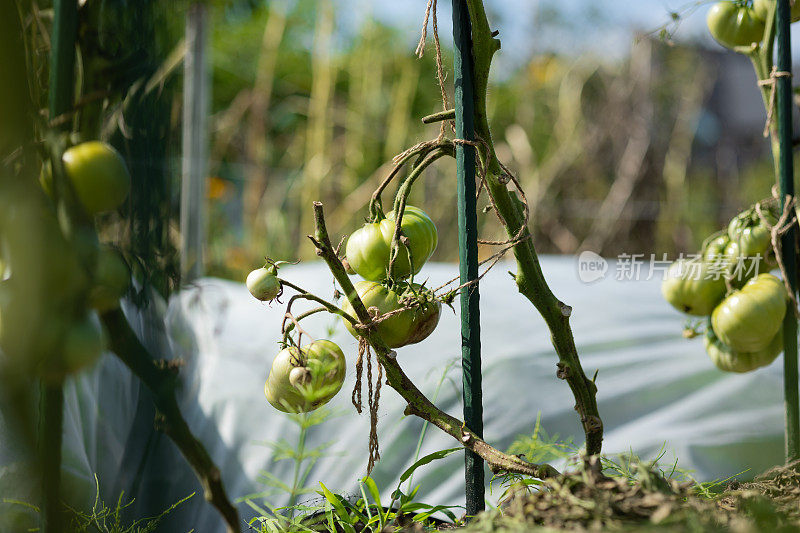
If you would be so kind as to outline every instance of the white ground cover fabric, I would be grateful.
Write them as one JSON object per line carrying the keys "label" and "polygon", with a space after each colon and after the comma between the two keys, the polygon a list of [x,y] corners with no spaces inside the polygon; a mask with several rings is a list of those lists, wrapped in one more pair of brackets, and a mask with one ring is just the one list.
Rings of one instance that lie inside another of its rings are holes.
{"label": "white ground cover fabric", "polygon": [[[665,446],[664,466],[676,458],[700,480],[732,476],[748,468],[751,476],[783,460],[782,358],[769,367],[743,376],[718,372],[704,352],[701,339],[684,340],[680,332],[685,318],[663,301],[659,292],[660,275],[637,281],[617,281],[613,262],[605,279],[587,285],[578,279],[575,257],[543,257],[542,268],[556,296],[573,308],[571,323],[585,372],[591,377],[597,369],[598,405],[605,425],[604,453],[633,452],[649,459]],[[205,278],[172,298],[168,305],[157,302],[144,312],[125,306],[130,320],[147,345],[163,356],[185,360],[180,400],[187,420],[222,471],[229,496],[236,498],[268,489],[258,478],[264,469],[290,483],[293,465],[288,461],[273,462],[273,449],[264,443],[296,438],[297,426],[266,402],[262,389],[277,348],[284,306],[254,301],[243,284]],[[93,370],[69,382],[66,388],[64,473],[75,506],[89,507],[94,497],[94,473],[99,477],[101,496],[112,504],[124,490],[126,500],[136,498],[128,510],[132,516],[153,515],[195,490],[196,496],[173,512],[163,531],[219,532],[224,529],[214,509],[204,502],[199,484],[173,444],[153,428],[153,409],[146,392],[121,363],[108,353]],[[520,434],[531,434],[538,412],[546,432],[582,444],[582,433],[567,384],[556,378],[556,358],[545,324],[508,275],[515,265],[502,262],[481,281],[481,305],[485,440],[503,450]],[[357,479],[366,473],[369,414],[357,415],[349,400],[355,377],[356,342],[333,317],[317,315],[302,323],[311,336],[337,341],[348,358],[346,385],[329,406],[338,415],[311,430],[308,446],[331,442],[327,454],[312,467],[307,483],[313,487],[321,481],[330,488],[356,497]],[[400,473],[412,463],[422,422],[402,415],[404,404],[395,392],[384,385],[379,414],[380,461],[372,475],[388,497]],[[423,343],[398,349],[398,359],[407,373],[430,398],[447,364],[461,357],[458,314],[444,308],[438,329]],[[413,482],[422,484],[418,499],[430,503],[463,504],[463,455],[459,453],[418,470]],[[19,479],[13,443],[0,438],[0,497],[24,499],[32,497],[29,484]],[[332,279],[322,262],[282,268],[281,276],[327,298],[333,293]],[[436,401],[439,407],[460,418],[460,367],[452,367]],[[418,278],[434,288],[457,274],[456,264],[429,264]],[[427,432],[421,454],[457,445],[455,441],[431,426]],[[238,503],[243,521],[252,518],[255,512],[243,502]],[[287,496],[278,492],[268,497],[273,505],[285,505]]]}

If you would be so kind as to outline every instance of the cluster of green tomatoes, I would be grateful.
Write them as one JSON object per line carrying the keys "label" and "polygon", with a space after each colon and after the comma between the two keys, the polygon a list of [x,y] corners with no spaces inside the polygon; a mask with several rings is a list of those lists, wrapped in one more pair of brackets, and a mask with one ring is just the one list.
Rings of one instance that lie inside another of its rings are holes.
{"label": "cluster of green tomatoes", "polygon": [[[766,22],[770,12],[770,8],[774,8],[776,0],[724,0],[716,3],[712,6],[707,16],[707,25],[712,36],[722,45],[731,49],[739,47],[749,47],[763,39]],[[790,15],[792,23],[800,19],[800,2],[793,0]]]}
{"label": "cluster of green tomatoes", "polygon": [[[432,333],[438,324],[442,305],[432,291],[422,284],[414,283],[413,278],[432,255],[437,245],[438,237],[435,225],[423,210],[413,206],[405,206],[401,222],[401,238],[392,264],[392,247],[396,226],[395,212],[391,212],[385,217],[380,213],[372,220],[354,232],[346,243],[344,265],[350,275],[358,274],[364,279],[354,284],[355,289],[374,321],[373,328],[389,348],[397,348],[422,341]],[[265,394],[271,405],[284,412],[308,412],[326,403],[342,388],[346,369],[344,354],[336,344],[328,340],[318,340],[302,347],[289,345],[276,355],[265,385]],[[281,295],[283,288],[277,273],[278,265],[273,263],[252,271],[247,277],[246,284],[251,294],[260,301],[273,301]],[[342,300],[341,309],[354,318],[355,313],[347,298]],[[349,320],[341,319],[347,330],[356,338],[361,337]]]}
{"label": "cluster of green tomatoes", "polygon": [[[131,275],[128,264],[116,247],[99,244],[94,226],[84,227],[70,220],[63,210],[63,205],[49,201],[54,197],[53,173],[47,161],[40,175],[40,182],[45,194],[40,201],[10,206],[5,214],[0,256],[0,350],[19,368],[24,368],[49,381],[56,382],[96,361],[106,347],[106,338],[98,314],[114,309],[130,287]],[[62,157],[63,168],[68,187],[87,220],[94,221],[94,215],[118,209],[129,194],[131,182],[127,167],[121,155],[110,145],[96,140],[77,144],[65,150]],[[31,275],[42,261],[51,266],[49,275]],[[42,294],[43,298],[33,297],[33,289]]]}
{"label": "cluster of green tomatoes", "polygon": [[[782,281],[768,272],[776,263],[772,248],[770,227],[777,223],[775,213],[767,209],[761,210],[753,206],[733,218],[727,228],[707,239],[700,253],[690,259],[679,259],[670,266],[661,287],[664,298],[679,311],[695,316],[706,317],[704,343],[706,351],[716,366],[722,370],[732,372],[747,372],[770,364],[783,350],[782,322],[787,308],[788,294]],[[694,336],[691,329],[688,336]]]}

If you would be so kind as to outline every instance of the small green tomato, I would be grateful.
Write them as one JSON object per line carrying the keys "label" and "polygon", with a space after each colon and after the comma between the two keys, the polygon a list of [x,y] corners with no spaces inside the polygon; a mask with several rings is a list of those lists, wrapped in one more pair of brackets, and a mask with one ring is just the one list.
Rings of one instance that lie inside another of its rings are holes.
{"label": "small green tomato", "polygon": [[263,301],[271,301],[279,295],[281,288],[281,284],[277,277],[274,267],[266,268],[262,267],[254,270],[249,273],[246,279],[246,285],[250,293],[257,299]]}

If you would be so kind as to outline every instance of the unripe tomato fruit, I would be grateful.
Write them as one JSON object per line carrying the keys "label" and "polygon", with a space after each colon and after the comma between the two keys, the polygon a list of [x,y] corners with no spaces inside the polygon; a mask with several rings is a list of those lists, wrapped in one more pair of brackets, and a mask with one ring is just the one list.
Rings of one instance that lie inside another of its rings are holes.
{"label": "unripe tomato fruit", "polygon": [[[355,284],[355,289],[368,311],[373,307],[378,309],[379,315],[383,315],[407,306],[411,307],[378,323],[376,327],[378,333],[390,349],[420,342],[429,336],[437,326],[440,317],[441,305],[430,290],[418,284],[397,284],[394,289],[389,289],[383,284],[371,281],[362,281]],[[347,299],[342,303],[342,310],[355,317],[354,310]],[[358,335],[348,320],[343,320],[346,328],[357,339]]]}
{"label": "unripe tomato fruit", "polygon": [[96,313],[89,313],[84,317],[72,323],[67,331],[64,341],[63,359],[65,368],[68,373],[73,373],[93,363],[99,358],[106,346],[106,337],[101,323]]}
{"label": "unripe tomato fruit", "polygon": [[727,290],[722,273],[710,272],[711,263],[702,261],[679,259],[670,266],[662,283],[661,289],[664,299],[678,310],[685,313],[696,316],[707,316],[724,297]]}
{"label": "unripe tomato fruit", "polygon": [[126,262],[118,250],[108,246],[103,246],[97,251],[96,265],[92,287],[89,296],[90,305],[100,313],[119,307],[119,301],[125,294],[130,286],[131,280],[131,272]]}
{"label": "unripe tomato fruit", "polygon": [[[346,246],[346,257],[352,269],[366,280],[379,281],[387,278],[389,269],[391,246],[396,224],[395,212],[391,211],[381,222],[368,223],[353,233],[348,239]],[[438,234],[434,223],[422,209],[408,205],[404,209],[401,225],[402,233],[409,241],[408,248],[401,243],[399,254],[395,262],[395,279],[401,279],[412,274],[411,263],[413,263],[413,273],[417,274],[433,253],[438,243]],[[409,252],[412,257],[409,263]]]}
{"label": "unripe tomato fruit", "polygon": [[783,282],[771,274],[761,274],[747,282],[741,290],[736,290],[726,297],[713,311],[711,317],[713,330],[722,342],[738,352],[758,352],[767,347],[781,327],[786,310],[787,294]]}
{"label": "unripe tomato fruit", "polygon": [[277,277],[274,267],[266,268],[262,267],[254,270],[249,273],[246,279],[246,285],[250,293],[257,299],[263,301],[271,301],[279,295],[281,288],[281,284]]}
{"label": "unripe tomato fruit", "polygon": [[707,246],[703,252],[702,259],[707,262],[712,262],[721,260],[725,258],[725,250],[729,242],[729,238],[727,234],[723,234],[712,240]]}
{"label": "unripe tomato fruit", "polygon": [[704,345],[707,353],[713,362],[720,370],[741,373],[748,372],[760,367],[767,366],[774,361],[783,349],[783,329],[778,331],[766,347],[760,350],[751,352],[737,351],[723,343],[714,332],[711,322],[709,320],[704,337]]}
{"label": "unripe tomato fruit", "polygon": [[[754,0],[753,5],[753,10],[756,17],[765,22],[767,21],[770,4],[775,6],[775,0]],[[791,0],[790,17],[791,23],[800,20],[800,1],[796,0]]]}
{"label": "unripe tomato fruit", "polygon": [[319,340],[306,345],[300,350],[294,346],[283,349],[275,356],[265,387],[265,396],[271,405],[282,412],[307,412],[312,411],[330,401],[342,387],[346,370],[346,362],[342,350],[334,343],[328,340]]}
{"label": "unripe tomato fruit", "polygon": [[116,209],[122,204],[128,195],[131,185],[131,179],[125,163],[121,155],[109,144],[98,141],[89,141],[71,147],[64,152],[62,159],[66,173],[70,180],[81,203],[89,214],[95,214]]}
{"label": "unripe tomato fruit", "polygon": [[738,5],[728,0],[718,2],[712,6],[707,15],[707,24],[712,37],[723,46],[731,49],[742,46],[749,46],[762,40],[765,27],[764,21],[759,19],[752,8]]}

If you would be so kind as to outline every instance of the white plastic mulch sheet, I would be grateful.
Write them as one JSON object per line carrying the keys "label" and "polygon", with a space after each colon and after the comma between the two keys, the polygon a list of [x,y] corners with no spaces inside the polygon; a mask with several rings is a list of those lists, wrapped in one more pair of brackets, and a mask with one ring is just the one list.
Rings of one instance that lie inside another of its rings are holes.
{"label": "white plastic mulch sheet", "polygon": [[[659,275],[648,281],[617,281],[612,263],[607,278],[589,285],[580,282],[573,257],[544,257],[541,265],[554,293],[573,308],[571,322],[585,372],[591,377],[597,369],[598,403],[605,426],[604,453],[633,452],[650,459],[666,446],[665,465],[675,458],[699,479],[726,477],[751,468],[749,476],[782,461],[783,437],[781,358],[769,367],[743,376],[718,372],[705,354],[700,338],[688,342],[680,336],[684,318],[661,299]],[[290,461],[273,462],[273,449],[264,443],[297,438],[297,426],[266,402],[262,389],[276,351],[284,307],[255,301],[242,284],[206,278],[174,297],[167,307],[156,303],[143,313],[125,308],[136,330],[147,333],[146,344],[164,356],[185,360],[180,400],[188,422],[220,468],[229,494],[234,499],[269,488],[258,481],[260,471],[267,470],[288,484],[294,469]],[[203,501],[202,492],[187,464],[167,437],[153,430],[153,409],[146,392],[117,360],[108,354],[95,369],[66,386],[65,476],[76,506],[89,506],[94,496],[94,472],[99,476],[102,498],[115,503],[121,491],[135,501],[128,510],[132,516],[152,515],[195,490],[196,496],[173,512],[164,531],[222,532],[223,528],[215,510]],[[506,273],[515,265],[499,263],[481,282],[481,307],[485,435],[488,441],[503,450],[520,434],[531,434],[538,412],[545,431],[582,444],[582,433],[567,384],[556,378],[556,359],[545,324]],[[302,324],[316,338],[331,338],[343,348],[349,364],[344,388],[329,405],[337,415],[311,430],[307,445],[332,444],[310,471],[309,485],[322,481],[327,487],[355,496],[366,468],[369,419],[367,412],[358,416],[350,402],[357,342],[330,316],[315,315]],[[385,385],[380,398],[379,435],[382,458],[372,475],[388,497],[400,473],[412,463],[422,424],[419,419],[402,417],[404,404],[395,392]],[[444,308],[438,329],[425,342],[398,350],[398,359],[406,372],[430,398],[447,364],[461,356],[458,314]],[[429,503],[463,504],[463,456],[459,453],[419,469],[413,481],[422,485],[418,498]],[[282,268],[281,276],[327,298],[333,294],[332,279],[322,262]],[[452,367],[436,401],[439,407],[460,418],[460,367]],[[9,443],[0,443],[2,494],[16,497]],[[457,274],[456,264],[431,264],[417,278],[435,287]],[[427,432],[421,454],[458,444],[432,426]],[[252,518],[255,512],[241,501],[239,507],[243,521]],[[286,495],[278,492],[269,497],[273,506],[286,504]]]}

